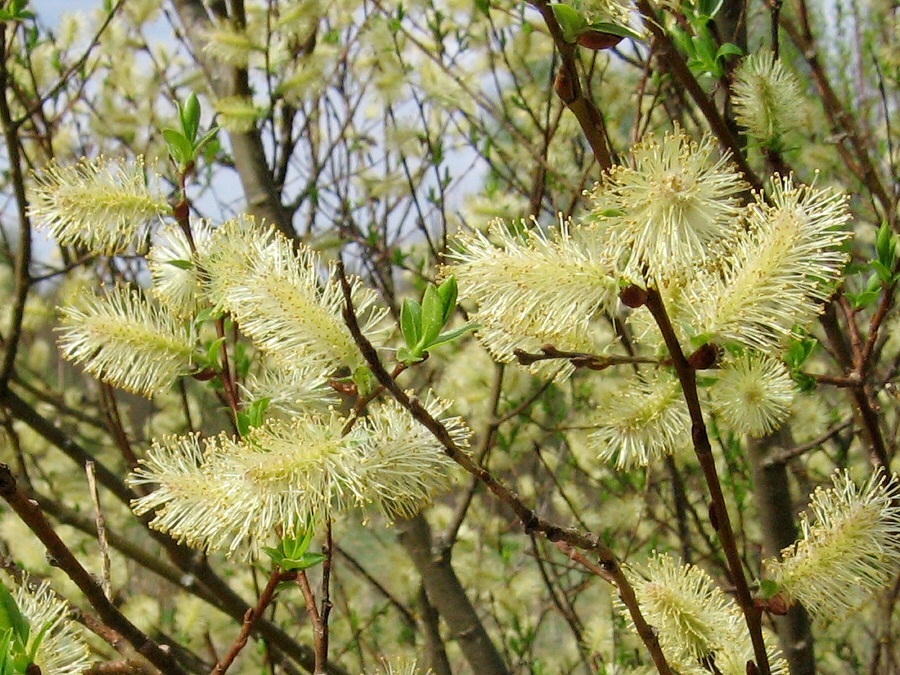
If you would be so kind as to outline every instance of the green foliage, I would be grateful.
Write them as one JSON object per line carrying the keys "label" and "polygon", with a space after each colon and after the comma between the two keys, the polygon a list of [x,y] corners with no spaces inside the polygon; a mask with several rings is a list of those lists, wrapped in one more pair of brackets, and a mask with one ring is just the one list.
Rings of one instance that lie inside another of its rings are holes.
{"label": "green foliage", "polygon": [[35,15],[28,7],[29,0],[10,0],[8,7],[0,9],[0,21],[7,22],[21,22],[34,19]]}
{"label": "green foliage", "polygon": [[308,552],[314,533],[313,528],[309,528],[294,537],[287,537],[282,540],[277,548],[265,547],[264,550],[272,561],[274,565],[286,571],[298,571],[305,570],[318,565],[326,560],[326,556],[321,553]]}
{"label": "green foliage", "polygon": [[182,172],[194,163],[204,150],[215,138],[218,132],[218,127],[214,126],[204,134],[198,138],[201,113],[201,108],[198,97],[192,92],[183,104],[178,104],[179,119],[181,123],[181,129],[163,129],[162,133],[168,145],[170,156]]}
{"label": "green foliage", "polygon": [[401,308],[401,329],[406,345],[398,351],[398,360],[408,365],[425,359],[428,350],[451,342],[468,332],[478,329],[475,324],[468,324],[460,328],[445,332],[440,332],[451,319],[457,305],[458,289],[456,279],[452,276],[437,287],[429,283],[426,287],[421,304],[409,298],[405,299]]}

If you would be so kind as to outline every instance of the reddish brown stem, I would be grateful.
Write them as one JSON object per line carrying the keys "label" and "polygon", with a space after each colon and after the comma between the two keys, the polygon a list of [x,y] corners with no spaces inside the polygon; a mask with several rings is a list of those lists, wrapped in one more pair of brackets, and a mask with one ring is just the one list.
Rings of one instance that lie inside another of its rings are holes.
{"label": "reddish brown stem", "polygon": [[770,667],[761,629],[761,610],[755,606],[746,577],[718,475],[700,404],[695,371],[690,365],[683,352],[660,295],[655,289],[648,289],[647,306],[658,326],[671,356],[673,365],[679,379],[692,423],[692,439],[694,450],[702,469],[710,493],[711,503],[711,512],[729,567],[736,592],[737,601],[744,614],[752,642],[757,666],[761,675],[769,675]]}
{"label": "reddish brown stem", "polygon": [[246,645],[255,626],[265,610],[274,599],[278,586],[281,582],[293,580],[298,574],[294,571],[284,571],[276,569],[270,576],[267,584],[260,596],[255,607],[248,609],[244,616],[241,629],[228,652],[215,666],[209,675],[224,675],[228,669]]}
{"label": "reddish brown stem", "polygon": [[187,675],[171,654],[141,631],[111,603],[94,577],[82,566],[57,534],[36,503],[26,498],[16,485],[16,481],[7,465],[0,462],[0,495],[44,545],[53,564],[64,572],[76,585],[103,621],[120,634],[142,655],[167,675]]}

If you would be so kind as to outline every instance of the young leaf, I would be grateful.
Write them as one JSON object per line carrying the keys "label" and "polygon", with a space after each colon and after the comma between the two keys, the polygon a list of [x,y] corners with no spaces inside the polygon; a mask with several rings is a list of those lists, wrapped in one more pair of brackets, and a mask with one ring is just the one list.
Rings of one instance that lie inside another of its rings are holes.
{"label": "young leaf", "polygon": [[200,117],[201,111],[199,102],[196,94],[192,92],[189,96],[183,107],[179,108],[183,132],[186,138],[193,146],[199,127]]}
{"label": "young leaf", "polygon": [[405,299],[401,308],[401,331],[408,348],[412,350],[419,341],[421,337],[421,327],[422,309],[418,302],[408,298]]}
{"label": "young leaf", "polygon": [[576,42],[578,34],[587,25],[587,21],[579,12],[569,5],[555,3],[550,5],[555,17],[561,28],[564,40],[569,43]]}
{"label": "young leaf", "polygon": [[14,598],[5,585],[0,584],[0,630],[11,629],[14,640],[21,645],[23,649],[27,643],[30,631],[30,626],[27,619],[21,612]]}
{"label": "young leaf", "polygon": [[177,164],[182,167],[188,164],[193,158],[193,147],[191,142],[179,131],[172,129],[164,129],[162,133],[168,147],[170,155]]}
{"label": "young leaf", "polygon": [[421,336],[414,350],[426,350],[438,336],[444,324],[444,309],[442,300],[437,289],[432,283],[426,287],[422,302]]}
{"label": "young leaf", "polygon": [[897,239],[892,230],[885,220],[882,224],[878,231],[876,239],[876,249],[878,261],[886,268],[892,269],[896,261],[897,245]]}
{"label": "young leaf", "polygon": [[429,345],[429,348],[434,348],[446,344],[467,333],[479,329],[480,325],[475,323],[471,323],[454,330],[442,333]]}
{"label": "young leaf", "polygon": [[458,286],[455,277],[451,276],[440,285],[437,290],[443,304],[443,326],[449,321],[456,307],[458,295]]}

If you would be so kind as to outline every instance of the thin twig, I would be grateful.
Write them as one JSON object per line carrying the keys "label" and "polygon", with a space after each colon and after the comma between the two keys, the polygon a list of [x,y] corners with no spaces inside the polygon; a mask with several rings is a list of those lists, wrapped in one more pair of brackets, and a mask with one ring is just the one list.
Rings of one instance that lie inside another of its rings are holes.
{"label": "thin twig", "polygon": [[111,589],[111,578],[110,553],[105,524],[105,520],[101,506],[99,493],[94,472],[94,461],[86,463],[85,469],[91,496],[95,510],[95,521],[97,533],[97,539],[101,557],[102,585],[106,598],[112,600]]}
{"label": "thin twig", "polygon": [[700,404],[695,371],[688,362],[683,352],[660,295],[654,288],[648,288],[646,305],[656,321],[668,349],[686,401],[692,425],[691,435],[695,453],[703,471],[711,497],[711,511],[715,516],[715,526],[730,569],[739,605],[743,611],[753,645],[756,664],[761,675],[769,675],[770,667],[761,629],[761,610],[755,607],[744,570],[715,463]]}
{"label": "thin twig", "polygon": [[[345,322],[374,376],[411,415],[431,432],[443,447],[444,453],[473,476],[479,479],[497,498],[514,512],[527,533],[540,532],[551,542],[562,542],[594,553],[599,557],[601,566],[615,582],[619,589],[621,598],[628,608],[636,625],[645,624],[632,588],[622,572],[614,552],[596,536],[574,528],[565,528],[548,521],[524,504],[514,492],[477,463],[457,445],[444,425],[432,416],[418,398],[403,391],[384,368],[372,343],[362,334],[352,302],[352,291],[344,271],[343,261],[338,260],[337,270],[345,300],[343,315]],[[671,674],[652,629],[639,634],[662,675]]]}
{"label": "thin twig", "polygon": [[123,636],[136,650],[167,675],[186,675],[186,673],[170,654],[136,626],[108,599],[99,583],[79,562],[61,539],[36,503],[26,498],[18,488],[8,465],[0,463],[0,495],[44,545],[54,565],[62,570],[76,585],[103,621]]}
{"label": "thin twig", "polygon": [[209,675],[224,675],[245,646],[257,622],[274,599],[278,585],[283,582],[292,580],[297,577],[297,572],[276,569],[271,574],[265,588],[259,597],[256,606],[247,610],[244,616],[241,629],[228,652],[215,666]]}

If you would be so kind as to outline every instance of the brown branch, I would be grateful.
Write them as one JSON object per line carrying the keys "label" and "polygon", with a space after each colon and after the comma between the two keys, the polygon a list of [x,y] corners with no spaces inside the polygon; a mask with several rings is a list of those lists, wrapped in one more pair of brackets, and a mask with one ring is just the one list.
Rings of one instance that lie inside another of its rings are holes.
{"label": "brown branch", "polygon": [[7,156],[7,163],[15,198],[19,221],[19,238],[15,269],[15,289],[11,304],[9,333],[3,338],[4,354],[0,370],[0,397],[5,392],[14,370],[15,361],[21,337],[26,300],[31,283],[29,267],[31,262],[31,229],[24,177],[21,164],[21,150],[16,127],[12,120],[7,94],[10,61],[7,52],[7,27],[13,25],[0,21],[0,124],[2,124]]}
{"label": "brown branch", "polygon": [[602,563],[598,565],[568,544],[561,541],[555,543],[557,548],[571,559],[618,588],[621,601],[625,604],[634,623],[636,630],[650,653],[658,672],[662,675],[672,674],[659,644],[656,630],[646,622],[640,611],[638,602],[631,585],[620,566],[610,567]]}
{"label": "brown branch", "polygon": [[666,32],[658,22],[655,10],[648,0],[637,0],[637,6],[643,17],[645,25],[654,37],[654,43],[659,46],[664,64],[688,93],[703,114],[720,143],[730,152],[731,158],[754,190],[762,192],[762,184],[745,157],[740,143],[710,98],[703,90]]}
{"label": "brown branch", "polygon": [[807,442],[781,451],[770,455],[762,461],[763,466],[768,466],[776,464],[782,464],[788,461],[820,446],[839,433],[852,425],[852,418],[851,418],[829,429],[817,438]]}
{"label": "brown branch", "polygon": [[245,646],[256,624],[265,610],[274,599],[277,588],[281,582],[292,580],[298,575],[295,571],[284,571],[276,568],[271,574],[267,584],[260,596],[255,607],[248,609],[244,615],[241,629],[228,652],[216,665],[209,675],[224,675]]}
{"label": "brown branch", "polygon": [[627,365],[640,364],[667,365],[667,362],[655,358],[634,356],[616,355],[600,355],[578,352],[561,351],[550,344],[541,345],[541,354],[530,353],[520,349],[513,350],[519,364],[527,366],[540,361],[560,359],[567,359],[576,368],[586,368],[592,370],[600,371],[615,365]]}
{"label": "brown branch", "polygon": [[[784,14],[780,15],[780,24],[806,61],[820,94],[822,103],[834,134],[846,137],[852,147],[855,159],[858,164],[858,176],[882,206],[882,216],[886,218],[896,227],[896,209],[871,160],[867,144],[858,129],[852,116],[841,103],[818,57],[815,42],[810,25],[805,0],[797,0],[797,4],[800,27]],[[848,168],[854,169],[852,163],[848,163]]]}
{"label": "brown branch", "polygon": [[577,45],[565,41],[562,31],[549,2],[534,0],[528,0],[541,14],[550,32],[561,58],[561,68],[557,75],[555,89],[560,98],[576,117],[598,163],[603,170],[611,168],[613,164],[612,154],[607,138],[606,125],[601,112],[592,99],[585,95],[578,70],[576,59]]}
{"label": "brown branch", "polygon": [[743,611],[753,645],[756,664],[761,675],[769,675],[770,667],[761,629],[761,610],[755,607],[744,570],[715,463],[700,404],[697,387],[696,372],[685,357],[660,295],[655,289],[648,288],[646,305],[656,321],[668,349],[686,401],[692,425],[691,433],[694,450],[701,467],[710,493],[711,503],[710,511],[715,517],[714,527],[717,531],[728,563],[735,589],[738,603]]}
{"label": "brown branch", "polygon": [[[526,505],[513,491],[478,464],[456,444],[444,425],[432,416],[418,398],[405,393],[390,376],[382,364],[373,345],[362,333],[352,303],[352,292],[344,271],[343,262],[338,260],[338,273],[345,299],[344,320],[374,376],[397,401],[440,442],[446,455],[483,483],[498,499],[512,510],[525,528],[526,533],[540,532],[551,542],[564,542],[584,550],[591,551],[599,557],[601,566],[609,572],[615,580],[620,592],[633,606],[628,608],[640,616],[640,611],[630,585],[622,572],[618,561],[612,550],[600,541],[598,537],[573,528],[564,528],[546,520]],[[654,640],[650,639],[651,632],[640,635],[649,651],[664,664],[665,660]]]}
{"label": "brown branch", "polygon": [[108,600],[102,588],[93,577],[78,561],[58,535],[35,502],[26,498],[16,486],[16,481],[7,465],[0,463],[0,494],[18,516],[43,543],[54,565],[62,570],[77,586],[100,617],[102,621],[118,632],[142,655],[167,675],[187,675],[168,651],[164,649],[139,629]]}

